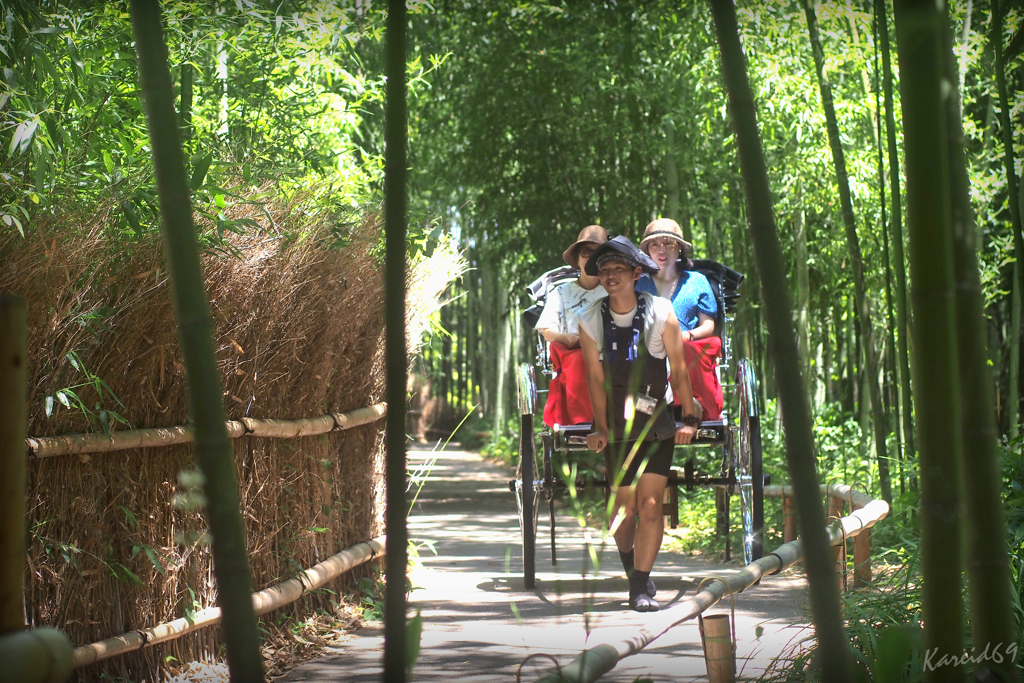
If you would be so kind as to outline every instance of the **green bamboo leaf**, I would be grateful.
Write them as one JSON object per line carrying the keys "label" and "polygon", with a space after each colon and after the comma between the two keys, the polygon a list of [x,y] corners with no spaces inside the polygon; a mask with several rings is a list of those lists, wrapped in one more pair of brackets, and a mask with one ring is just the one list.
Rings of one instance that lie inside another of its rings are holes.
{"label": "green bamboo leaf", "polygon": [[212,155],[208,155],[201,157],[193,157],[193,172],[188,184],[192,190],[198,190],[203,184],[213,159]]}
{"label": "green bamboo leaf", "polygon": [[71,405],[70,401],[68,397],[68,392],[65,390],[61,390],[56,393],[57,399],[66,407],[70,409]]}
{"label": "green bamboo leaf", "polygon": [[104,150],[102,154],[104,165],[108,173],[113,174],[114,170],[114,162],[111,156],[108,151]]}
{"label": "green bamboo leaf", "polygon": [[223,194],[217,194],[214,198],[215,205],[220,209],[224,209],[226,207],[226,203],[225,198]]}
{"label": "green bamboo leaf", "polygon": [[66,358],[76,370],[82,371],[82,367],[76,353],[74,352],[69,352],[65,354]]}
{"label": "green bamboo leaf", "polygon": [[39,124],[39,119],[33,119],[30,121],[25,121],[18,125],[12,138],[9,149],[9,155],[13,155],[16,149],[19,153],[24,153],[30,145]]}
{"label": "green bamboo leaf", "polygon": [[48,418],[52,415],[54,407],[54,397],[51,395],[47,395],[45,401],[45,414]]}
{"label": "green bamboo leaf", "polygon": [[422,630],[422,621],[421,612],[417,610],[416,616],[410,620],[407,625],[407,654],[406,663],[407,671],[411,672],[413,666],[418,657],[420,651]]}

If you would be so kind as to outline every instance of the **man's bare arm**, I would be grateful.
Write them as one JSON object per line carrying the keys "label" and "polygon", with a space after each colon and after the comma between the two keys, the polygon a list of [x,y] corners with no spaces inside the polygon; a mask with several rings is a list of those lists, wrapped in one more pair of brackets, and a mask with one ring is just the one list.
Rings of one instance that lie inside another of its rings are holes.
{"label": "man's bare arm", "polygon": [[[674,313],[670,313],[663,332],[663,340],[669,362],[672,387],[674,395],[678,397],[683,411],[683,416],[696,414],[693,398],[692,389],[685,360],[684,343],[680,327]],[[696,428],[685,426],[676,431],[676,443],[690,443],[696,432]]]}

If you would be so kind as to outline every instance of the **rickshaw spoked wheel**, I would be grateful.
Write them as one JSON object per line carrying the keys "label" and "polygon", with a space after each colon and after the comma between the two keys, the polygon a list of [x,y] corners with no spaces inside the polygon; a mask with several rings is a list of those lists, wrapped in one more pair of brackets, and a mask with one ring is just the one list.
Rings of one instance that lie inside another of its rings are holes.
{"label": "rickshaw spoked wheel", "polygon": [[763,489],[764,485],[757,386],[757,380],[749,361],[741,359],[737,366],[738,409],[737,420],[738,432],[733,451],[735,474],[740,497],[743,537],[744,560],[747,564],[763,557]]}

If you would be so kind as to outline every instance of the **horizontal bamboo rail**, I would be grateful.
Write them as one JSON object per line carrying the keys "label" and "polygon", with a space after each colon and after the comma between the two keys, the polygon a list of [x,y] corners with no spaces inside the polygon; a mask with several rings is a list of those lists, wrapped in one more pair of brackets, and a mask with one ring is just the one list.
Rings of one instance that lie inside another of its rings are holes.
{"label": "horizontal bamboo rail", "polygon": [[[110,434],[71,434],[47,437],[31,437],[26,439],[28,454],[35,459],[40,459],[59,456],[106,452],[145,447],[158,447],[189,443],[195,438],[191,424],[170,427],[117,431]],[[244,436],[279,438],[290,438],[315,435],[344,430],[379,420],[388,410],[385,402],[345,413],[337,413],[293,420],[259,419],[244,417],[239,420],[226,421],[229,436],[234,439]]]}
{"label": "horizontal bamboo rail", "polygon": [[[381,536],[355,545],[332,556],[326,560],[303,572],[299,576],[274,585],[252,595],[254,609],[258,615],[273,611],[298,600],[304,592],[317,588],[357,566],[385,554],[385,537]],[[98,642],[74,648],[74,668],[86,666],[115,656],[179,638],[188,633],[220,622],[221,612],[219,607],[210,607],[195,613],[192,619],[181,618],[152,627],[133,631]]]}
{"label": "horizontal bamboo rail", "polygon": [[[582,652],[569,665],[549,672],[540,679],[538,683],[591,683],[615,667],[619,660],[638,653],[655,640],[676,626],[697,616],[716,604],[725,596],[743,591],[765,576],[777,574],[802,559],[801,541],[799,539],[783,545],[725,578],[715,578],[707,581],[707,586],[669,612],[647,615],[648,620],[635,637],[624,640],[613,640],[602,642]],[[885,501],[875,500],[844,485],[821,485],[821,492],[825,495],[850,501],[862,507],[826,527],[831,546],[838,545],[868,529],[888,514],[889,506]],[[775,497],[794,494],[789,487],[769,486],[764,488],[764,496]]]}

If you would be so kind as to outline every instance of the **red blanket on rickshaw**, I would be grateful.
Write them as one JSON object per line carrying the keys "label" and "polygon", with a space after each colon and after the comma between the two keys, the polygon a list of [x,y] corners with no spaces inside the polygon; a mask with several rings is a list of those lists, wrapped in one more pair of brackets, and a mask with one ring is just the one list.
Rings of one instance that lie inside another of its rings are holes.
{"label": "red blanket on rickshaw", "polygon": [[[544,411],[544,423],[549,426],[582,424],[593,422],[593,412],[588,389],[585,363],[581,348],[570,349],[557,341],[548,345],[553,369],[556,373],[549,386],[549,391]],[[720,418],[723,404],[722,389],[715,371],[716,362],[721,353],[721,341],[717,336],[692,342],[684,342],[684,346],[691,385],[694,397],[698,399],[703,407],[705,420],[716,420]]]}

